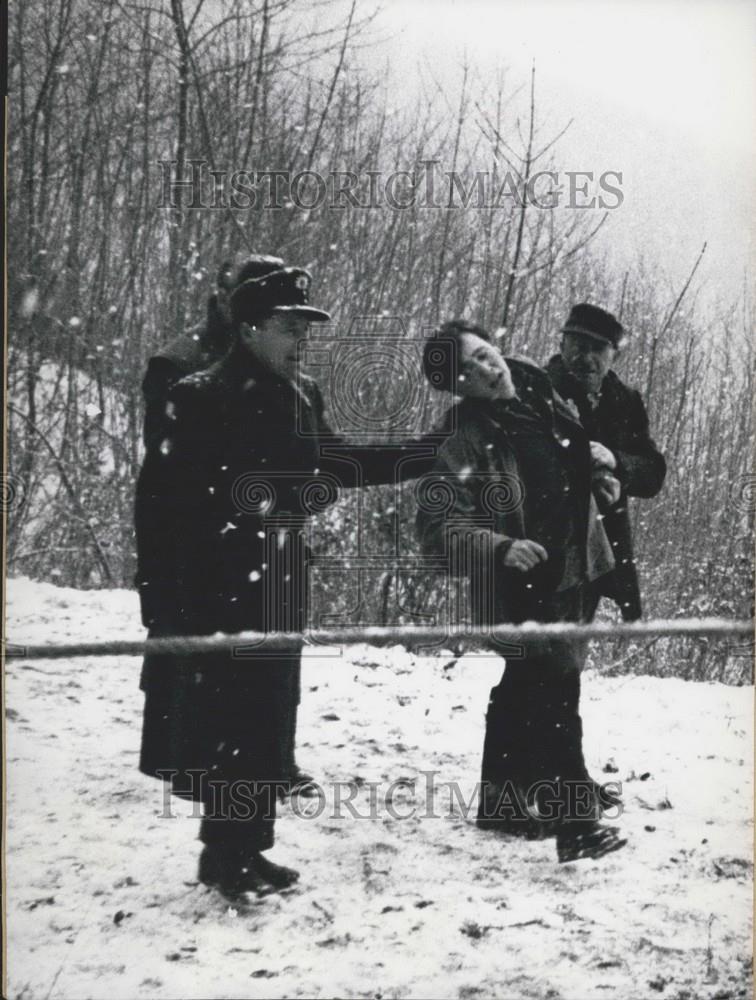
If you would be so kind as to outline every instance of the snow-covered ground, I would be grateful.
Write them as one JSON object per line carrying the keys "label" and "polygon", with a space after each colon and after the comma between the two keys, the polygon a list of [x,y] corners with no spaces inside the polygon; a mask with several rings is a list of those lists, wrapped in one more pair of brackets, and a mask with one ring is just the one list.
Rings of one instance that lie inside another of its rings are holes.
{"label": "snow-covered ground", "polygon": [[[197,824],[189,804],[172,802],[167,819],[160,785],[137,772],[142,696],[138,688],[139,660],[133,657],[40,661],[10,660],[6,666],[7,892],[7,992],[13,998],[333,997],[672,998],[725,998],[751,995],[753,689],[638,677],[584,676],[585,751],[594,774],[622,780],[626,806],[621,822],[629,847],[602,860],[557,865],[553,842],[516,842],[478,831],[465,811],[478,777],[486,694],[501,672],[497,661],[469,655],[450,668],[451,656],[418,658],[403,651],[354,646],[339,657],[305,660],[299,738],[299,762],[315,772],[325,787],[326,806],[310,819],[282,805],[272,857],[300,868],[302,881],[292,893],[263,897],[246,912],[236,912],[196,880]],[[125,591],[78,591],[13,579],[8,586],[8,637],[13,643],[140,635],[136,595]],[[392,781],[407,782],[384,806]]]}

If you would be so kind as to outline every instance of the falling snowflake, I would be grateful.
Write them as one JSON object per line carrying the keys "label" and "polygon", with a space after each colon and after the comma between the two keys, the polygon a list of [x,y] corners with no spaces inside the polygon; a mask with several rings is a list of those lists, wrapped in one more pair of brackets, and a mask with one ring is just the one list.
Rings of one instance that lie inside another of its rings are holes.
{"label": "falling snowflake", "polygon": [[38,289],[34,287],[26,291],[23,297],[20,308],[21,316],[28,317],[34,314],[37,310],[39,299]]}

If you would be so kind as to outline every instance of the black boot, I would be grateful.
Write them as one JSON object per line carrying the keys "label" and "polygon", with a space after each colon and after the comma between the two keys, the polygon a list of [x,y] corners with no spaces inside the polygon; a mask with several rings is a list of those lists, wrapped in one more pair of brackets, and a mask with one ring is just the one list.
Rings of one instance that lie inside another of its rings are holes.
{"label": "black boot", "polygon": [[268,859],[258,851],[251,860],[257,874],[267,882],[271,887],[281,890],[293,886],[299,879],[299,874],[297,870],[276,864]]}
{"label": "black boot", "polygon": [[627,843],[627,839],[622,837],[618,828],[610,826],[603,826],[596,822],[589,821],[585,822],[566,822],[557,831],[557,856],[560,864],[582,859],[599,858],[622,848]]}
{"label": "black boot", "polygon": [[263,895],[270,890],[270,885],[259,874],[254,865],[250,865],[244,854],[237,849],[225,849],[219,846],[205,846],[200,856],[198,874],[199,881],[205,885],[218,889],[222,895],[231,901],[242,901],[245,894]]}
{"label": "black boot", "polygon": [[299,874],[296,870],[276,864],[263,856],[260,852],[242,853],[237,849],[227,850],[206,846],[200,855],[198,877],[199,881],[208,886],[218,889],[224,897],[232,901],[241,902],[246,895],[262,896],[291,887],[299,880]]}

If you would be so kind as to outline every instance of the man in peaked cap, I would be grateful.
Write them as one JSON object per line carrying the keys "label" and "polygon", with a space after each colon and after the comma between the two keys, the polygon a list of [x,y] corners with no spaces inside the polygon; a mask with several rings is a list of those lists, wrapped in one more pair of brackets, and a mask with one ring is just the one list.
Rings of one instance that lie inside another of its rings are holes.
{"label": "man in peaked cap", "polygon": [[[310,305],[310,275],[300,268],[282,268],[241,283],[231,295],[233,341],[229,352],[207,369],[180,380],[168,394],[169,431],[157,447],[148,449],[138,482],[136,502],[138,581],[144,622],[152,635],[186,635],[242,632],[304,632],[307,603],[307,518],[323,509],[323,495],[337,488],[386,483],[423,474],[431,466],[433,448],[416,449],[417,441],[394,447],[343,447],[341,461],[320,445],[337,441],[324,421],[322,398],[315,382],[298,373],[299,348],[310,323],[328,321],[329,313]],[[289,762],[299,688],[301,641],[282,651],[243,649],[239,655],[146,656],[142,677],[145,702],[140,770],[170,783],[172,793],[203,804],[199,880],[233,899],[292,885],[298,874],[264,856],[273,843],[276,799],[289,785]]]}
{"label": "man in peaked cap", "polygon": [[[165,413],[170,390],[183,377],[206,368],[225,355],[231,347],[234,331],[230,304],[233,290],[248,282],[253,282],[285,266],[282,258],[273,255],[253,254],[246,258],[234,273],[232,261],[224,261],[218,271],[216,291],[208,298],[206,320],[170,342],[149,360],[142,386],[145,402],[144,439],[146,447],[157,447],[170,430],[170,421]],[[297,720],[293,716],[289,767],[291,788],[298,788],[301,794],[309,794],[312,789],[312,776],[298,766],[295,759],[294,732]]]}
{"label": "man in peaked cap", "polygon": [[142,387],[145,401],[144,442],[148,447],[158,443],[163,439],[166,426],[165,407],[169,391],[176,382],[187,375],[206,368],[225,354],[230,348],[233,336],[230,302],[233,289],[251,279],[257,279],[284,266],[283,260],[275,256],[256,254],[248,257],[234,275],[232,261],[224,261],[218,272],[215,291],[208,299],[205,320],[172,340],[149,359]]}
{"label": "man in peaked cap", "polygon": [[[633,555],[632,535],[628,507],[628,497],[652,498],[662,489],[666,473],[666,462],[650,435],[648,416],[640,393],[623,382],[610,367],[624,342],[624,329],[614,315],[599,307],[586,302],[573,306],[563,327],[560,353],[549,360],[546,369],[557,392],[577,407],[581,421],[591,440],[591,451],[594,467],[594,490],[604,517],[604,527],[613,549],[616,567],[612,573],[602,579],[595,595],[596,605],[602,596],[610,597],[619,607],[624,621],[638,620],[642,612],[638,576]],[[612,485],[619,484],[618,496],[612,493]]]}

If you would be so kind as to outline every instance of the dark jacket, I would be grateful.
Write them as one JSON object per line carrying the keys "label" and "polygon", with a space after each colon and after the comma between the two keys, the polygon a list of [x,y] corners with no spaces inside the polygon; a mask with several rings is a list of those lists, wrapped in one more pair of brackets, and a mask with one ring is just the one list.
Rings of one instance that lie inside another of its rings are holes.
{"label": "dark jacket", "polygon": [[[219,362],[178,382],[168,395],[166,415],[170,428],[156,448],[148,449],[138,482],[135,510],[138,558],[137,580],[144,622],[153,635],[208,634],[216,632],[302,630],[306,607],[307,519],[336,499],[338,487],[387,482],[420,474],[430,467],[429,457],[411,461],[412,447],[351,448],[332,435],[324,420],[322,399],[314,382],[303,379],[299,388],[272,375],[237,345]],[[151,775],[162,769],[212,768],[215,777],[277,780],[283,775],[286,749],[280,741],[295,693],[292,686],[297,654],[287,666],[268,656],[247,660],[222,655],[207,657],[146,657],[142,678],[146,694],[141,769]],[[323,455],[323,441],[331,443],[329,457]]]}
{"label": "dark jacket", "polygon": [[[569,408],[553,392],[547,375],[531,362],[507,358],[519,399],[513,402],[466,399],[454,406],[447,417],[448,439],[441,448],[433,473],[418,485],[417,533],[425,554],[447,556],[449,574],[470,576],[473,613],[478,623],[548,618],[547,605],[555,593],[607,572],[613,564],[606,539],[598,523],[591,493],[590,455],[587,435]],[[527,574],[503,566],[503,558],[514,540],[526,538],[541,542],[549,553],[549,559]]]}
{"label": "dark jacket", "polygon": [[204,321],[171,341],[149,359],[142,387],[145,403],[145,414],[143,436],[146,447],[159,444],[167,430],[165,408],[169,391],[181,379],[188,375],[206,368],[218,360],[228,351],[232,341],[232,328],[225,320],[217,306],[217,298],[214,294],[208,300],[206,317]]}
{"label": "dark jacket", "polygon": [[558,394],[576,405],[583,425],[590,438],[603,444],[613,452],[617,461],[616,475],[623,489],[618,503],[604,513],[604,526],[614,551],[616,570],[602,581],[601,592],[619,605],[624,620],[635,620],[641,617],[642,611],[638,575],[633,552],[632,536],[627,497],[651,498],[658,494],[663,485],[666,473],[666,461],[650,436],[648,416],[640,393],[624,384],[612,370],[603,380],[598,406],[592,408],[578,382],[569,375],[560,356],[556,354],[545,367]]}

